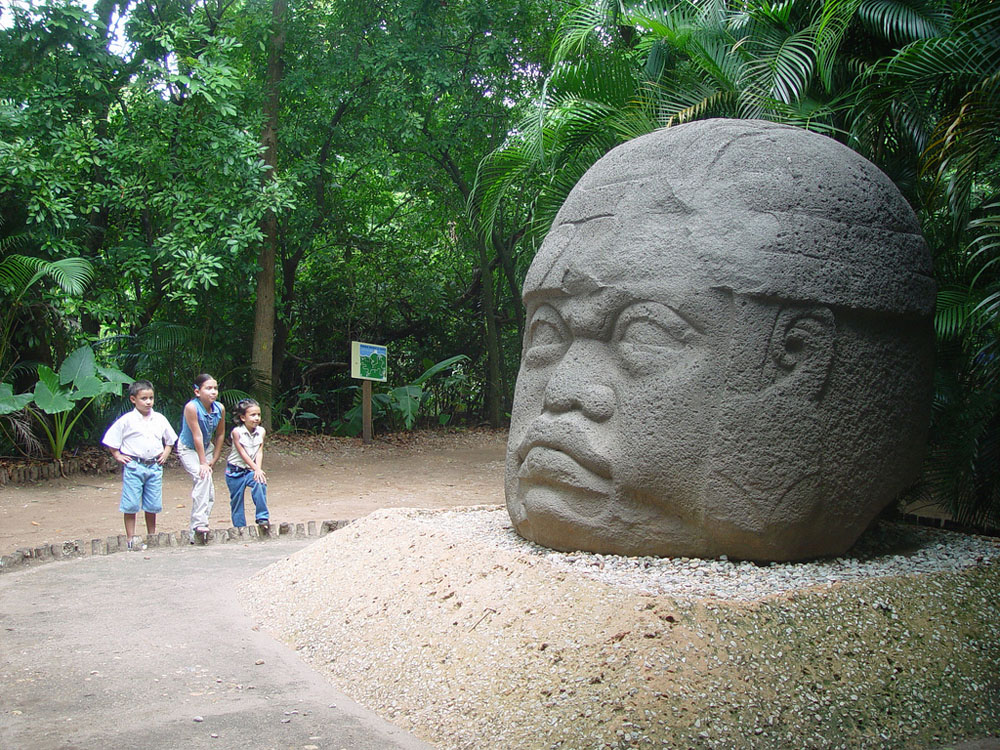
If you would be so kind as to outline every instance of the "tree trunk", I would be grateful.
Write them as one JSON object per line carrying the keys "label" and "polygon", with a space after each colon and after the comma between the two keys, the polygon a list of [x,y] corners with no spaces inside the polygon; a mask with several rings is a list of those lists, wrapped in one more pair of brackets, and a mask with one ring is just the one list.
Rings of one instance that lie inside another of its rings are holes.
{"label": "tree trunk", "polygon": [[481,239],[477,239],[482,277],[481,287],[483,310],[486,328],[487,372],[487,386],[485,398],[486,416],[491,427],[497,428],[501,426],[503,394],[502,390],[499,337],[493,286],[493,276],[485,242]]}
{"label": "tree trunk", "polygon": [[[270,429],[274,376],[275,270],[278,240],[277,217],[269,211],[262,221],[263,241],[259,255],[254,330],[252,348],[252,362],[254,390],[261,404],[262,421],[266,429]],[[273,0],[265,86],[264,125],[261,139],[266,167],[265,180],[274,179],[277,166],[278,124],[280,102],[280,88],[284,66],[282,57],[285,43],[285,20],[288,0]]]}
{"label": "tree trunk", "polygon": [[[491,427],[497,428],[501,426],[504,411],[505,391],[502,368],[498,317],[493,285],[493,266],[488,256],[487,239],[476,233],[476,242],[480,263],[482,309],[486,330],[487,370],[487,386],[484,405],[487,419]],[[469,184],[465,179],[459,166],[446,149],[439,149],[436,153],[432,151],[428,156],[441,167],[456,186],[464,199],[468,201],[471,191]],[[425,130],[425,135],[431,135]]]}

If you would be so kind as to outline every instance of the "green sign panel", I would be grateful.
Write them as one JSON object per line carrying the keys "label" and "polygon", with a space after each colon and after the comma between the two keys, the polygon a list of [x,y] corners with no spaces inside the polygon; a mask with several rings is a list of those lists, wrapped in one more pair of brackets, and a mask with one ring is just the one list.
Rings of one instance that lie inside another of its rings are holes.
{"label": "green sign panel", "polygon": [[351,342],[351,374],[352,378],[380,381],[387,381],[387,348],[383,346],[359,342]]}

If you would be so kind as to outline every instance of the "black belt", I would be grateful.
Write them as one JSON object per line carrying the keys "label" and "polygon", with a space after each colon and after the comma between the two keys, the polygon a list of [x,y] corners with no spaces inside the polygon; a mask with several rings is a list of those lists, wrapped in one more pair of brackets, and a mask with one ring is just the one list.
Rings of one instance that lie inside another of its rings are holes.
{"label": "black belt", "polygon": [[141,464],[148,466],[152,466],[157,465],[157,458],[146,459],[135,456],[131,456],[128,454],[121,454]]}

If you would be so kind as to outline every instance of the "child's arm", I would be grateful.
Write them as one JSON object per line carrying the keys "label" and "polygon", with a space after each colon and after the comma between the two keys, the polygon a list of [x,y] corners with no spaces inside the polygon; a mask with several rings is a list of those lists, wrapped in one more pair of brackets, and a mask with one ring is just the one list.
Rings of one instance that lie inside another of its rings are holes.
{"label": "child's arm", "polygon": [[102,440],[102,444],[109,450],[115,461],[123,465],[127,464],[132,460],[131,457],[123,455],[120,451],[122,440],[122,425],[121,418],[118,418],[106,432]]}
{"label": "child's arm", "polygon": [[171,453],[173,445],[171,444],[166,444],[163,450],[157,459],[157,464],[164,465],[168,459]]}
{"label": "child's arm", "polygon": [[[266,477],[262,468],[263,446],[261,446],[255,457],[251,457],[242,443],[239,438],[238,428],[234,428],[231,435],[233,445],[244,462],[254,473],[254,479],[259,483],[266,484]],[[259,427],[256,429],[264,429]]]}
{"label": "child's arm", "polygon": [[204,479],[211,470],[211,466],[207,462],[201,430],[197,415],[197,409],[193,401],[189,401],[184,408],[184,419],[192,435],[194,447],[199,457],[199,476]]}
{"label": "child's arm", "polygon": [[212,461],[212,465],[221,458],[223,444],[225,437],[224,427],[225,423],[225,407],[220,403],[220,411],[221,409],[220,419],[216,427],[213,438],[214,448],[214,452]]}
{"label": "child's arm", "polygon": [[263,469],[264,445],[264,439],[266,436],[266,431],[261,425],[256,428],[261,431],[262,438],[256,458],[257,469],[254,476],[255,480],[260,484],[266,484],[267,482],[265,473]]}
{"label": "child's arm", "polygon": [[123,465],[125,465],[131,462],[132,458],[121,453],[119,449],[111,446],[105,445],[108,449],[115,460],[117,462]]}
{"label": "child's arm", "polygon": [[162,451],[156,460],[162,467],[166,463],[172,451],[173,445],[177,442],[178,436],[168,421],[164,418],[162,419],[163,427],[163,431],[161,435],[161,440],[164,446]]}

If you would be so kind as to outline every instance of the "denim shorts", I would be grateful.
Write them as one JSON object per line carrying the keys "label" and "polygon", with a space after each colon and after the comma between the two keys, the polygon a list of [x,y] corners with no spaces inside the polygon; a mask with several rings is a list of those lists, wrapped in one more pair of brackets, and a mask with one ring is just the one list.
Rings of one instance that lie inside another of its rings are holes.
{"label": "denim shorts", "polygon": [[158,464],[147,465],[136,460],[132,460],[123,467],[122,478],[122,493],[120,507],[120,513],[138,513],[140,509],[148,513],[158,513],[162,511],[162,466]]}

